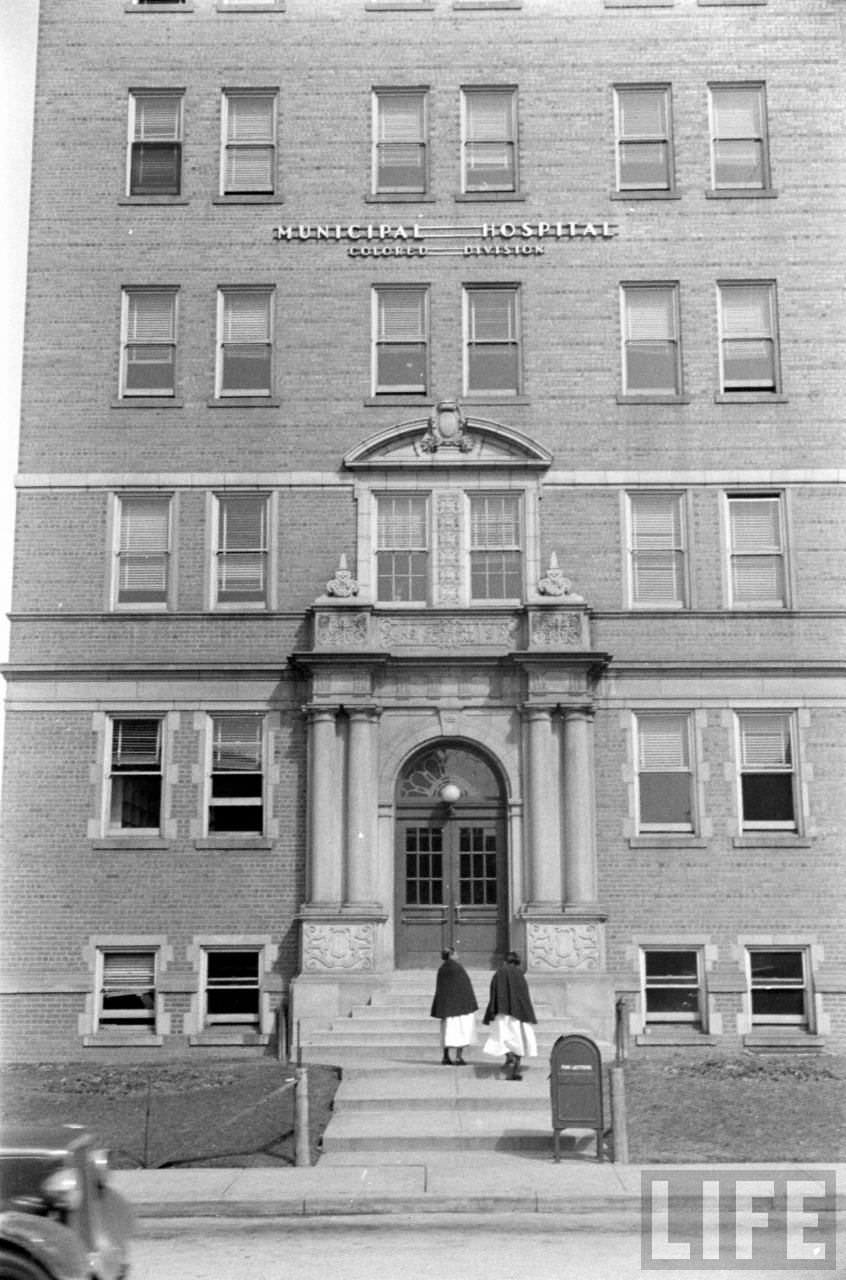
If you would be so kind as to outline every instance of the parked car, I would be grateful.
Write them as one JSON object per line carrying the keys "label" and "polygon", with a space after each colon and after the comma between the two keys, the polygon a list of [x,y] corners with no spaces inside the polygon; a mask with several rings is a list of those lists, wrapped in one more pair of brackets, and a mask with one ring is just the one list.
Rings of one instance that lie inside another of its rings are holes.
{"label": "parked car", "polygon": [[128,1271],[132,1213],[129,1204],[108,1185],[108,1155],[82,1126],[72,1125],[19,1125],[0,1128],[0,1280],[120,1280]]}

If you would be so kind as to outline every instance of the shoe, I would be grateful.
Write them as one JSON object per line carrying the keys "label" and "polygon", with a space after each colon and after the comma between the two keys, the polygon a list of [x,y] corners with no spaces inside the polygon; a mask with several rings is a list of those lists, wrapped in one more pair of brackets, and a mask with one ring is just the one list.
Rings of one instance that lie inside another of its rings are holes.
{"label": "shoe", "polygon": [[441,1065],[453,1065],[452,1061],[447,1053],[444,1053],[441,1061]]}
{"label": "shoe", "polygon": [[468,1065],[466,1061],[463,1056],[459,1055],[455,1061],[455,1065],[459,1066]]}
{"label": "shoe", "polygon": [[521,1081],[523,1078],[522,1074],[518,1073],[512,1073],[507,1079],[514,1081]]}

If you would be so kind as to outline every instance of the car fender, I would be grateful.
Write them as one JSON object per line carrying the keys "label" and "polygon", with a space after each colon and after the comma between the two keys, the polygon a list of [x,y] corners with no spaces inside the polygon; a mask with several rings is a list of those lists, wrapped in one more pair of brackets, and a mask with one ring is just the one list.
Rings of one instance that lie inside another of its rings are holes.
{"label": "car fender", "polygon": [[27,1255],[40,1265],[56,1280],[87,1280],[89,1272],[88,1257],[83,1245],[73,1231],[52,1219],[31,1214],[9,1211],[0,1214],[0,1248],[5,1246]]}

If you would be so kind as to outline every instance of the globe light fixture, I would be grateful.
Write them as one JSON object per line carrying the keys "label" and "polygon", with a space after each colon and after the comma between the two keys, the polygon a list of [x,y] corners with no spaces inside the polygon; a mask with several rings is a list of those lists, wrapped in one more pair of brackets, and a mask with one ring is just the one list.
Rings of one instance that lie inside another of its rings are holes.
{"label": "globe light fixture", "polygon": [[441,786],[439,794],[442,801],[449,806],[453,805],[461,798],[461,790],[455,783],[447,781]]}

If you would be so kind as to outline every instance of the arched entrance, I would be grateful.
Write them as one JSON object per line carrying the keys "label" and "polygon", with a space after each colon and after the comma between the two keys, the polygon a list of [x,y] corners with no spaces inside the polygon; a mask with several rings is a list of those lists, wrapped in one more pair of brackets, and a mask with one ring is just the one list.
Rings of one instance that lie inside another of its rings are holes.
{"label": "arched entrance", "polygon": [[504,786],[501,777],[484,754],[464,743],[445,740],[425,747],[410,759],[398,778],[396,790],[396,963],[399,968],[432,968],[444,946],[456,946],[465,964],[491,967],[508,947],[507,860]]}

